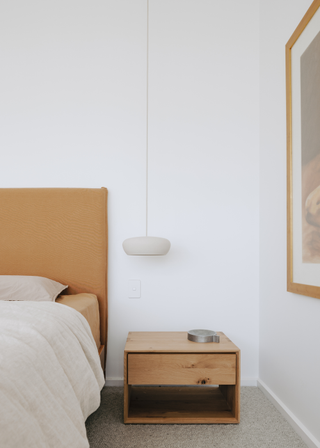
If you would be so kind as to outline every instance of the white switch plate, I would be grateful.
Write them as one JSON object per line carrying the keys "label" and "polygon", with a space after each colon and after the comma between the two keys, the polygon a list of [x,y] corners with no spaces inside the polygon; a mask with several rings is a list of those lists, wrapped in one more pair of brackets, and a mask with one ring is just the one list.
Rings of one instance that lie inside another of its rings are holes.
{"label": "white switch plate", "polygon": [[141,284],[140,280],[129,280],[128,285],[128,297],[131,298],[140,298],[141,290]]}

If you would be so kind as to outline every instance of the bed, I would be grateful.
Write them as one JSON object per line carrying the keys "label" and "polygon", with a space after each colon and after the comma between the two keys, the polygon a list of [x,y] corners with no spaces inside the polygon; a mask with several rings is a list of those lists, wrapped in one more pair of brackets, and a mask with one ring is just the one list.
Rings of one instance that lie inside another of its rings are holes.
{"label": "bed", "polygon": [[13,447],[60,447],[77,448],[88,447],[84,422],[89,415],[96,410],[100,403],[100,391],[103,386],[106,359],[108,307],[107,298],[107,255],[108,249],[107,226],[107,192],[105,188],[98,189],[64,188],[19,189],[0,189],[0,276],[22,276],[47,278],[68,286],[55,301],[10,301],[0,300],[1,313],[0,318],[0,446]]}

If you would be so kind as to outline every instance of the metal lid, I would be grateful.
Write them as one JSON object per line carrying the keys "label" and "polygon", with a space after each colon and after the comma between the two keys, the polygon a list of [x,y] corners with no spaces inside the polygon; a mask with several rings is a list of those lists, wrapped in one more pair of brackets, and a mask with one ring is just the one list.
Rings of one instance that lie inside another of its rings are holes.
{"label": "metal lid", "polygon": [[194,329],[196,330],[190,330],[188,333],[188,340],[195,342],[201,343],[214,342],[220,342],[220,338],[215,331],[199,329]]}

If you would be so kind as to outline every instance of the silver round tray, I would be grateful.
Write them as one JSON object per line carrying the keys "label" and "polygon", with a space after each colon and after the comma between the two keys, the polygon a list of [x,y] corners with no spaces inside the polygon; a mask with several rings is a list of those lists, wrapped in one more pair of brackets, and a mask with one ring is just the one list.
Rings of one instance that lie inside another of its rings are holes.
{"label": "silver round tray", "polygon": [[220,342],[220,336],[214,331],[208,330],[196,329],[194,330],[190,330],[188,333],[188,340],[195,342],[201,343],[214,342]]}

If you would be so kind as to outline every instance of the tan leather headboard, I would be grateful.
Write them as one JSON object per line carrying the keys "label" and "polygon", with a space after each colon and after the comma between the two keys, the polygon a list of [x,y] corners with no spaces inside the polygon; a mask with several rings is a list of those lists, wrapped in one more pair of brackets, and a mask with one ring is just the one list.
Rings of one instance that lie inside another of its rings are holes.
{"label": "tan leather headboard", "polygon": [[102,356],[103,365],[105,365],[107,341],[107,255],[108,247],[107,224],[107,189],[57,188],[30,188],[18,189],[0,189],[0,275],[33,275],[46,277],[69,285],[68,294],[84,292],[96,293],[99,301],[100,315],[101,344],[106,347]]}

